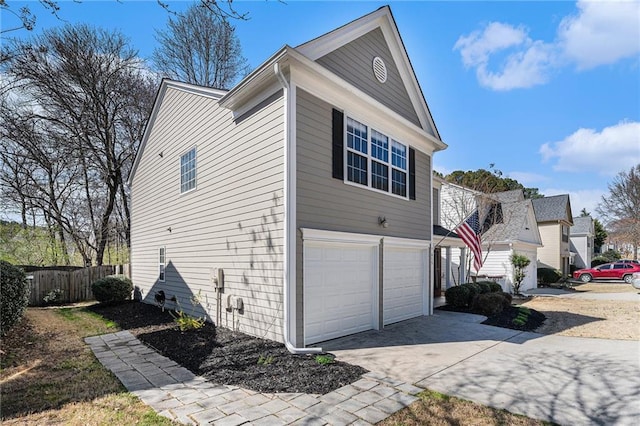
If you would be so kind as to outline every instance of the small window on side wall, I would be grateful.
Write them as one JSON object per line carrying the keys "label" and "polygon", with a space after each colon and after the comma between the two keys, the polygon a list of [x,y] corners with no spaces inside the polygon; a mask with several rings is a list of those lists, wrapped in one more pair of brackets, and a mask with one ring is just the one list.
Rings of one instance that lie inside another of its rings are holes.
{"label": "small window on side wall", "polygon": [[196,148],[194,147],[187,152],[181,156],[180,167],[181,184],[180,188],[182,194],[196,188]]}
{"label": "small window on side wall", "polygon": [[165,267],[166,251],[165,247],[160,247],[159,250],[159,274],[158,278],[159,282],[165,282]]}

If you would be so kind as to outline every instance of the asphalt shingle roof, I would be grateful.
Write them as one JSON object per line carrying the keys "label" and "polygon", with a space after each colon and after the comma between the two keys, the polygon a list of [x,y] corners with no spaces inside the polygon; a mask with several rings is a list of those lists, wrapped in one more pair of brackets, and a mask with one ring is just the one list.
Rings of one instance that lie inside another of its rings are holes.
{"label": "asphalt shingle roof", "polygon": [[574,225],[570,229],[570,234],[573,235],[583,234],[587,234],[592,232],[592,223],[593,219],[589,216],[585,216],[583,217],[574,217],[573,220]]}
{"label": "asphalt shingle roof", "polygon": [[534,199],[532,201],[537,222],[542,222],[566,220],[571,223],[572,219],[570,212],[570,202],[568,193],[554,196]]}

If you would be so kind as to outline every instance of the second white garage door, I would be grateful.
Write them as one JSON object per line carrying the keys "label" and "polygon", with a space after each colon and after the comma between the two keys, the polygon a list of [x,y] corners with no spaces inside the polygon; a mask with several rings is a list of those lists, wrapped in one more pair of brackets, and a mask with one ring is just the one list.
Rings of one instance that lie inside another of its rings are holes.
{"label": "second white garage door", "polygon": [[367,330],[374,328],[374,314],[375,296],[374,289],[377,282],[377,246],[353,244],[304,242],[303,276],[304,288],[304,341],[306,345]]}
{"label": "second white garage door", "polygon": [[423,315],[423,303],[426,275],[426,253],[425,249],[409,248],[389,248],[385,247],[384,253],[383,286],[383,319],[385,325]]}

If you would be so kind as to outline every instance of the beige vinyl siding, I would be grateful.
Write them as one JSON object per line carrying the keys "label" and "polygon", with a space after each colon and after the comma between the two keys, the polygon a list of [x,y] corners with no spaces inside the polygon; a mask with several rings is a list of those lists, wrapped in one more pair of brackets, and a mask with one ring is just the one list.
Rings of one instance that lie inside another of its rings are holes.
{"label": "beige vinyl siding", "polygon": [[[416,200],[403,199],[398,197],[373,191],[363,187],[350,185],[332,177],[332,106],[303,90],[298,89],[296,129],[297,127],[297,197],[296,201],[297,219],[297,228],[308,228],[427,240],[431,240],[430,205],[431,187],[430,183],[431,167],[430,157],[416,149]],[[303,255],[301,235],[298,231],[297,246],[297,304],[298,341],[301,341],[302,308],[302,273]],[[389,222],[389,228],[382,228],[378,223],[378,216],[385,216]]]}
{"label": "beige vinyl siding", "polygon": [[[141,288],[145,301],[153,302],[155,291],[164,290],[168,298],[175,294],[185,311],[191,309],[190,298],[200,292],[200,308],[194,312],[207,315],[210,320],[216,321],[216,295],[212,281],[212,268],[223,268],[225,276],[221,325],[253,335],[282,341],[283,219],[283,98],[279,96],[238,123],[234,123],[231,112],[218,106],[216,100],[168,87],[132,183],[132,272],[134,285]],[[180,155],[196,146],[196,190],[180,194]],[[244,314],[230,313],[225,310],[227,295],[242,297],[244,304]],[[166,283],[158,283],[158,249],[161,245],[166,247]]]}
{"label": "beige vinyl siding", "polygon": [[[416,125],[420,126],[419,120],[392,56],[381,29],[378,28],[318,59],[317,62],[375,99]],[[387,79],[386,83],[380,83],[374,75],[372,65],[375,56],[382,58],[386,66],[387,72]],[[423,129],[432,134],[433,129]]]}
{"label": "beige vinyl siding", "polygon": [[538,261],[543,264],[558,270],[562,270],[561,257],[561,226],[557,223],[539,223],[538,226],[542,241],[543,247],[539,248],[537,253]]}

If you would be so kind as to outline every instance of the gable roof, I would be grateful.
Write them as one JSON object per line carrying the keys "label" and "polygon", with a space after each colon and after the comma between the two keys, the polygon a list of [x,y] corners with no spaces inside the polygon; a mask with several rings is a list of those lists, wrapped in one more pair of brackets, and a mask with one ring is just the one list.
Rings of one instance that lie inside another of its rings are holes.
{"label": "gable roof", "polygon": [[[515,202],[501,202],[503,218],[502,223],[494,223],[482,236],[482,241],[499,242],[514,242],[519,241],[524,232],[522,231],[529,231],[532,225],[535,229],[535,242],[527,241],[530,243],[541,245],[541,239],[536,224],[528,224],[527,218],[533,211],[531,200],[527,199],[523,199]],[[531,220],[535,220],[532,216]]]}
{"label": "gable roof", "polygon": [[487,194],[487,195],[496,199],[496,200],[504,203],[520,201],[524,200],[524,194],[522,189],[513,190]]}
{"label": "gable roof", "polygon": [[537,222],[548,222],[565,221],[573,225],[569,195],[567,194],[562,194],[554,196],[538,198],[532,200]]}
{"label": "gable roof", "polygon": [[583,216],[579,217],[573,217],[573,225],[570,229],[570,235],[589,234],[593,233],[593,219],[589,216]]}
{"label": "gable roof", "polygon": [[296,47],[295,50],[314,61],[338,49],[377,28],[381,29],[383,33],[408,94],[419,119],[422,129],[429,132],[441,142],[441,138],[430,111],[401,37],[395,20],[389,6],[387,5],[340,27]]}
{"label": "gable roof", "polygon": [[152,110],[148,120],[130,172],[127,181],[127,185],[131,185],[136,171],[140,162],[148,141],[150,132],[156,120],[163,100],[169,88],[192,93],[218,100],[225,95],[228,91],[176,81],[164,77],[160,84],[155,97]]}

